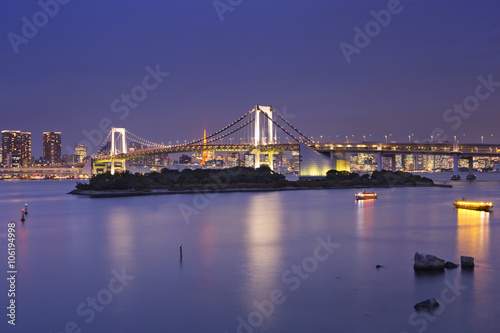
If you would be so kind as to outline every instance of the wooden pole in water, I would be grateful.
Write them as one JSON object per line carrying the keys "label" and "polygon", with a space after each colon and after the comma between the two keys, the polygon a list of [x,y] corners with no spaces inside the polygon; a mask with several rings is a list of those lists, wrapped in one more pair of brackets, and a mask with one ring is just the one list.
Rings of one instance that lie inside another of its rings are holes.
{"label": "wooden pole in water", "polygon": [[180,244],[180,257],[182,260],[182,244]]}

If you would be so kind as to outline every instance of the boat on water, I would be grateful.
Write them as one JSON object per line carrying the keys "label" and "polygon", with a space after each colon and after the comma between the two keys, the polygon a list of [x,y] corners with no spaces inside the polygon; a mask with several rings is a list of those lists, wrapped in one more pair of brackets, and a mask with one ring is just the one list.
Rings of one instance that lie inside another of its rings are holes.
{"label": "boat on water", "polygon": [[490,202],[471,201],[463,199],[465,200],[459,200],[454,202],[454,207],[458,208],[483,211],[489,211],[493,208],[493,204],[494,203]]}
{"label": "boat on water", "polygon": [[453,175],[451,176],[451,180],[461,180],[461,179],[460,175],[456,174],[458,175]]}
{"label": "boat on water", "polygon": [[476,180],[476,175],[472,174],[468,174],[470,175],[467,175],[466,179],[470,181],[475,180]]}
{"label": "boat on water", "polygon": [[377,193],[371,192],[366,192],[366,190],[362,191],[364,192],[359,192],[355,194],[356,201],[357,200],[375,199],[376,199],[378,195]]}

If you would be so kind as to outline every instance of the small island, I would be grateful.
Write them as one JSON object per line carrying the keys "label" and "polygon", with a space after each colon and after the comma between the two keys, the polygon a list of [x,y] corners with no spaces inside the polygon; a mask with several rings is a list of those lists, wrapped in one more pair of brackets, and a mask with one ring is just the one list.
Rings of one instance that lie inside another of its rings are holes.
{"label": "small island", "polygon": [[433,183],[431,179],[405,172],[375,171],[371,175],[365,174],[361,176],[357,173],[352,173],[345,171],[330,170],[324,178],[308,180],[288,181],[285,176],[274,172],[267,165],[259,168],[237,167],[226,169],[186,169],[180,172],[176,170],[163,169],[159,172],[153,172],[146,174],[133,174],[128,171],[114,174],[106,173],[96,175],[91,178],[88,185],[80,183],[68,194],[82,195],[93,197],[110,197],[190,193],[211,192],[246,192],[321,189],[349,188],[388,187],[415,186],[442,186]]}

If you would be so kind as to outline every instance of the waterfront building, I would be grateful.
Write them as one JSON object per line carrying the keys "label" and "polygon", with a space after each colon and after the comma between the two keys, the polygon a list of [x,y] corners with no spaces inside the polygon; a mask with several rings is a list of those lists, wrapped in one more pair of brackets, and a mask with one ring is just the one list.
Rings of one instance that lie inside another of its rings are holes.
{"label": "waterfront building", "polygon": [[61,164],[61,132],[43,132],[43,159],[50,165],[56,165]]}
{"label": "waterfront building", "polygon": [[7,158],[8,164],[9,167],[16,168],[20,168],[21,166],[21,155],[19,154],[8,154]]}
{"label": "waterfront building", "polygon": [[[31,132],[23,132],[16,130],[3,130],[1,134],[2,146],[1,158],[2,164],[8,166],[12,166],[13,161],[12,157],[14,154],[16,167],[25,166],[29,166],[31,161]],[[7,156],[11,155],[10,158]]]}
{"label": "waterfront building", "polygon": [[21,139],[20,156],[21,160],[20,161],[22,167],[26,167],[31,166],[31,136],[31,132],[21,132]]}
{"label": "waterfront building", "polygon": [[240,166],[240,154],[237,152],[232,152],[234,153],[226,154],[227,158],[225,162],[225,166],[229,168],[234,167],[236,167]]}
{"label": "waterfront building", "polygon": [[182,154],[179,158],[179,164],[191,164],[191,157],[184,154]]}
{"label": "waterfront building", "polygon": [[247,153],[244,154],[244,166],[247,167],[254,167],[255,165],[255,155],[247,152]]}
{"label": "waterfront building", "polygon": [[21,150],[21,131],[4,130],[1,132],[2,146],[2,160],[4,165],[10,167],[11,165],[11,159],[9,159],[9,155],[16,154],[20,154]]}
{"label": "waterfront building", "polygon": [[87,155],[86,149],[86,145],[80,144],[76,145],[75,146],[75,151],[76,159],[76,163],[83,163]]}

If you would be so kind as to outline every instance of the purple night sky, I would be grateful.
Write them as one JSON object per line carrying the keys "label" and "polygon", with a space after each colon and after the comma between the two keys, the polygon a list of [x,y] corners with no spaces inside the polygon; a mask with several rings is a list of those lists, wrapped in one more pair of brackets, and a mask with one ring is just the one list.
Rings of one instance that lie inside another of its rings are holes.
{"label": "purple night sky", "polygon": [[[233,121],[257,104],[271,105],[280,112],[295,115],[288,119],[308,136],[345,140],[346,135],[357,141],[372,134],[372,140],[384,140],[385,135],[392,134],[391,140],[405,141],[414,133],[413,140],[429,140],[433,131],[452,140],[454,135],[464,142],[500,142],[499,122],[500,118],[500,1],[445,0],[437,2],[414,0],[389,1],[315,0],[302,1],[288,0],[166,0],[123,1],[5,0],[0,3],[1,61],[0,65],[2,113],[0,129],[32,131],[33,156],[41,156],[42,131],[62,131],[63,152],[85,138],[84,132],[97,133],[100,121],[108,119],[115,125],[155,142],[201,138],[204,124],[210,133]],[[127,105],[120,96],[133,92],[142,100]],[[161,73],[156,79],[146,76],[158,66]]]}

